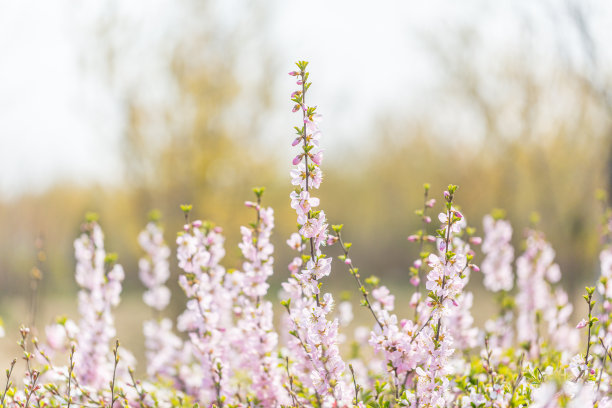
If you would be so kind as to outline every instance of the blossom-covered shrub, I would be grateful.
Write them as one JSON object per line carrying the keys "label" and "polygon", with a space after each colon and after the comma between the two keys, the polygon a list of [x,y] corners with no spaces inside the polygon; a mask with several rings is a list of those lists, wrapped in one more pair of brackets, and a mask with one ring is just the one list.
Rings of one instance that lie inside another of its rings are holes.
{"label": "blossom-covered shrub", "polygon": [[[0,390],[0,407],[293,407],[612,407],[612,321],[612,244],[609,239],[612,218],[608,212],[604,237],[608,240],[600,254],[601,277],[594,287],[586,288],[586,305],[576,310],[585,317],[576,326],[570,322],[574,309],[560,285],[561,273],[553,249],[540,231],[527,230],[524,249],[516,259],[511,242],[513,229],[499,211],[484,217],[484,237],[478,237],[458,206],[458,186],[451,185],[442,193],[436,228],[431,227],[436,200],[429,197],[430,187],[426,183],[422,209],[415,211],[423,226],[407,239],[418,245],[419,257],[407,268],[406,283],[413,289],[408,310],[396,310],[394,292],[374,276],[363,278],[350,256],[352,245],[343,234],[343,225],[330,225],[316,192],[323,181],[320,118],[317,108],[306,103],[310,83],[306,62],[300,61],[291,73],[299,88],[291,95],[294,112],[299,112],[300,122],[290,143],[296,150],[291,175],[290,207],[296,212],[297,229],[286,241],[296,254],[287,269],[282,287],[282,322],[276,328],[267,280],[274,272],[273,244],[274,210],[263,205],[264,188],[254,188],[256,200],[244,203],[254,213],[253,222],[241,228],[243,261],[240,271],[224,268],[225,242],[222,229],[209,221],[191,220],[192,205],[182,205],[186,222],[176,239],[180,286],[184,292],[185,309],[175,322],[163,315],[171,297],[167,286],[171,253],[156,213],[137,239],[144,252],[137,273],[145,288],[143,302],[152,309],[152,317],[143,323],[146,377],[135,378],[133,356],[117,342],[112,310],[119,302],[125,273],[114,254],[105,253],[103,233],[96,217],[89,216],[75,245],[80,320],[64,319],[45,329],[45,340],[34,339],[26,326],[19,331],[25,369],[24,378],[14,378],[15,359],[6,371],[6,386]],[[326,289],[325,278],[331,274],[349,273],[355,281],[356,291],[370,320],[352,333],[344,332],[353,316],[350,302],[338,303]],[[470,279],[482,279],[485,288],[498,294],[499,306],[482,328],[475,326],[471,311],[475,295],[465,289]],[[340,247],[339,265],[326,252],[332,244]],[[348,338],[351,342],[350,353],[343,354],[341,345]],[[483,256],[480,268],[474,261],[480,252]]]}

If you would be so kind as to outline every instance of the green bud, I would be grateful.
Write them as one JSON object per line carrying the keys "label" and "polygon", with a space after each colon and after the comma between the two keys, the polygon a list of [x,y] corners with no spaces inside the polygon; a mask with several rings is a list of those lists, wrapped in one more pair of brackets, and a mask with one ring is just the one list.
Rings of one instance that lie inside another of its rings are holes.
{"label": "green bud", "polygon": [[157,209],[153,209],[148,213],[148,217],[149,221],[156,223],[160,221],[162,217],[162,215],[161,211]]}
{"label": "green bud", "polygon": [[118,258],[118,254],[116,253],[107,253],[105,257],[104,262],[106,265],[110,265],[115,264]]}
{"label": "green bud", "polygon": [[97,213],[93,212],[86,212],[85,217],[85,221],[88,223],[96,222],[99,220],[99,216]]}
{"label": "green bud", "polygon": [[255,187],[252,189],[258,199],[260,199],[262,196],[265,190],[265,187]]}
{"label": "green bud", "polygon": [[496,220],[498,220],[505,219],[506,215],[506,211],[503,209],[496,208],[491,212],[491,216]]}
{"label": "green bud", "polygon": [[532,212],[530,216],[530,223],[535,226],[537,226],[539,223],[541,219],[540,214],[537,212]]}
{"label": "green bud", "polygon": [[338,224],[340,225],[332,225],[332,230],[337,233],[341,231],[343,227],[343,224]]}
{"label": "green bud", "polygon": [[379,285],[380,281],[380,280],[377,276],[373,275],[370,276],[364,281],[372,286],[376,287]]}

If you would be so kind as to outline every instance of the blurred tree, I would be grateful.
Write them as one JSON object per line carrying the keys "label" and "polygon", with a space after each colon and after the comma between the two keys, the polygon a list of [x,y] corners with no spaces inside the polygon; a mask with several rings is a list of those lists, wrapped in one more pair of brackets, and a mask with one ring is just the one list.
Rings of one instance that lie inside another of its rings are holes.
{"label": "blurred tree", "polygon": [[[234,225],[237,218],[246,221],[249,214],[242,208],[243,198],[248,198],[252,184],[270,183],[274,173],[265,163],[267,157],[251,153],[257,144],[257,128],[269,105],[270,78],[263,76],[272,60],[262,46],[259,27],[265,24],[266,17],[257,1],[243,6],[229,18],[224,13],[224,6],[212,1],[185,1],[174,5],[168,18],[159,29],[166,32],[149,40],[150,28],[136,16],[121,12],[120,2],[108,7],[110,11],[98,21],[93,38],[94,47],[87,48],[95,55],[85,55],[95,73],[101,68],[123,109],[124,125],[121,146],[126,183],[121,193],[130,196],[128,221],[133,225],[143,225],[150,208],[159,208],[164,213],[171,237],[183,222],[178,203],[194,203],[194,216],[208,218],[222,225]],[[244,61],[245,50],[257,49],[257,60]],[[125,231],[113,232],[113,224],[107,228],[112,239],[120,240]],[[239,235],[236,229],[226,231],[230,242],[237,242]],[[232,245],[228,251],[230,260],[237,261],[238,252]],[[127,246],[137,254],[139,250],[132,245]],[[141,64],[135,73],[133,64]]]}

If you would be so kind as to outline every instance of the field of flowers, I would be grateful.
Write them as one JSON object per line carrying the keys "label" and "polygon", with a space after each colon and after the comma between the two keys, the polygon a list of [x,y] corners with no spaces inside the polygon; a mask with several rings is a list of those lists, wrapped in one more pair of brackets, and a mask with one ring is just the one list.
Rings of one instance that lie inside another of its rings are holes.
{"label": "field of flowers", "polygon": [[[274,327],[273,304],[266,298],[274,265],[274,249],[270,241],[274,226],[274,211],[264,205],[264,188],[254,188],[254,201],[244,203],[253,214],[253,222],[241,228],[242,242],[238,244],[244,260],[240,271],[222,267],[225,243],[222,229],[210,222],[192,219],[192,205],[182,205],[186,223],[176,239],[179,283],[186,296],[185,310],[175,322],[162,316],[170,301],[169,278],[171,253],[156,213],[137,238],[144,252],[139,264],[139,276],[146,290],[142,300],[158,317],[143,322],[146,356],[146,377],[136,378],[133,355],[117,342],[112,309],[119,304],[125,274],[115,255],[105,252],[103,233],[95,213],[88,215],[74,244],[80,320],[59,319],[56,325],[45,327],[45,339],[36,339],[27,326],[21,326],[19,342],[24,354],[6,370],[6,386],[0,386],[0,407],[398,407],[612,407],[612,244],[612,211],[606,211],[602,225],[601,278],[585,291],[584,304],[572,305],[560,285],[561,275],[553,249],[540,231],[530,230],[520,254],[511,245],[513,230],[500,211],[484,216],[482,237],[467,222],[458,205],[461,190],[450,184],[437,200],[425,183],[423,205],[415,214],[422,220],[422,228],[407,237],[421,253],[410,268],[406,280],[414,288],[409,310],[395,311],[393,293],[375,276],[363,277],[350,258],[351,246],[339,225],[330,225],[315,192],[323,181],[318,111],[305,101],[310,85],[306,62],[300,61],[291,73],[299,88],[291,95],[293,110],[301,116],[290,143],[296,150],[291,177],[290,205],[296,212],[297,227],[286,243],[296,252],[282,289],[283,323]],[[353,317],[350,302],[336,302],[323,283],[334,267],[333,274],[350,274],[372,321],[350,333],[340,332]],[[497,294],[498,306],[483,327],[476,327],[471,312],[473,294],[464,290],[470,278],[482,280],[485,288]],[[331,245],[339,246],[343,253],[335,263],[325,251]],[[24,364],[25,376],[17,379],[15,364]],[[480,266],[473,262],[477,251],[484,255]],[[573,313],[584,318],[577,324],[569,321]]]}

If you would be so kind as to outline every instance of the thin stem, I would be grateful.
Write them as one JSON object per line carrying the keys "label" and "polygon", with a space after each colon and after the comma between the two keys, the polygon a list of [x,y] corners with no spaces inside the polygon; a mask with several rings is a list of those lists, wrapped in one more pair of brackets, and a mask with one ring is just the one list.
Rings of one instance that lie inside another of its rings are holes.
{"label": "thin stem", "polygon": [[118,364],[119,359],[118,354],[119,342],[120,341],[116,340],[115,347],[113,351],[114,355],[114,364],[113,375],[111,383],[111,403],[109,408],[111,408],[114,406],[115,398],[115,393],[114,395],[115,390],[116,372]]}
{"label": "thin stem", "polygon": [[520,357],[518,363],[518,372],[517,377],[515,381],[512,386],[512,392],[510,400],[512,404],[512,402],[515,394],[519,384],[523,377],[523,362],[525,354],[523,352]]}
{"label": "thin stem", "polygon": [[[445,265],[444,274],[441,286],[441,291],[443,291],[446,281],[446,270],[448,265],[449,259],[447,254],[449,250],[449,245],[451,234],[451,227],[453,223],[452,217],[451,204],[450,200],[447,205],[448,206],[447,215],[447,223],[445,241]],[[435,337],[436,343],[439,339],[439,337],[441,328],[441,324],[442,316],[440,316],[436,326]],[[438,307],[442,307],[442,303],[438,306]]]}
{"label": "thin stem", "polygon": [[[104,405],[103,402],[96,401],[86,389],[82,388],[74,375],[74,368],[76,363],[74,360],[75,348],[74,343],[71,348],[70,359],[70,366],[66,377],[68,381],[68,395],[66,399],[67,403],[67,408],[72,404],[84,406],[84,404],[80,403],[73,402],[70,395],[71,391],[71,384],[74,383],[75,388],[79,390],[83,396],[84,396],[92,403],[97,407]],[[49,367],[53,370],[55,370],[53,363],[49,357],[44,350],[40,349],[38,342],[34,342],[35,349],[45,360]]]}
{"label": "thin stem", "polygon": [[403,393],[405,390],[409,375],[415,370],[407,370],[402,383],[402,388],[401,392]]}
{"label": "thin stem", "polygon": [[132,382],[131,386],[134,388],[137,393],[139,397],[139,404],[140,408],[145,408],[144,399],[145,394],[144,390],[140,389],[140,391],[137,386],[137,382],[134,375],[134,370],[131,368],[129,368],[128,371]]}
{"label": "thin stem", "polygon": [[611,349],[609,348],[605,348],[604,344],[603,346],[603,341],[601,338],[599,339],[601,343],[604,348],[606,354],[611,361],[612,361],[612,356]]}
{"label": "thin stem", "polygon": [[[371,305],[367,291],[362,283],[360,279],[360,275],[357,270],[353,264],[351,260],[347,265],[349,266],[349,270],[351,274],[355,279],[359,289],[364,299],[364,304],[370,311],[381,331],[384,331],[384,327],[382,323],[381,323]],[[389,360],[389,362],[393,368],[394,375],[395,395],[396,399],[399,399],[399,378],[397,372],[397,368]],[[342,239],[340,230],[338,229],[336,232],[338,240],[344,253],[345,263],[348,258],[348,249],[344,243]],[[351,368],[352,371],[352,365]]]}
{"label": "thin stem", "polygon": [[489,347],[489,338],[490,337],[486,336],[484,342],[485,342],[486,360],[486,368],[485,368],[490,381],[491,381],[492,384],[494,379],[493,376],[493,371],[491,367],[490,357],[491,357],[492,352]]}
{"label": "thin stem", "polygon": [[597,383],[597,391],[599,392],[600,387],[602,379],[603,373],[605,371],[605,367],[608,353],[608,349],[605,346],[601,337],[599,340],[604,350],[604,355],[602,361],[602,365]]}
{"label": "thin stem", "polygon": [[590,290],[590,288],[586,288],[587,290],[587,295],[584,297],[587,302],[589,308],[588,313],[588,325],[587,342],[587,346],[585,355],[584,364],[587,370],[582,370],[576,379],[577,382],[584,374],[588,369],[589,361],[589,357],[591,342],[591,332],[593,324],[592,312],[595,302],[592,301],[592,298],[594,290]]}
{"label": "thin stem", "polygon": [[30,329],[24,326],[21,326],[20,333],[22,337],[20,341],[19,340],[19,345],[22,349],[24,354],[23,358],[26,363],[26,374],[30,380],[30,384],[26,385],[25,391],[26,399],[25,408],[28,408],[30,400],[35,391],[37,381],[39,376],[39,372],[31,368],[30,361],[33,357],[33,354],[27,350],[27,339],[30,332]]}
{"label": "thin stem", "polygon": [[[222,372],[222,368],[221,363],[217,362],[216,371],[213,367],[213,372],[217,374],[218,381],[217,379],[213,379],[214,384],[216,392],[217,402],[219,406],[219,408],[223,408],[223,401],[221,395],[221,388]],[[212,358],[209,353],[209,358],[211,358],[211,366],[213,363]]]}
{"label": "thin stem", "polygon": [[284,385],[293,401],[295,407],[299,407],[299,402],[293,388],[294,377],[290,374],[289,362],[289,358],[285,356],[285,363],[286,371],[288,378],[289,382],[289,386]]}
{"label": "thin stem", "polygon": [[25,407],[23,408],[28,408],[30,400],[34,394],[36,389],[36,384],[38,380],[39,376],[39,372],[35,370],[32,370],[30,377],[30,379],[31,383],[25,388],[26,400]]}
{"label": "thin stem", "polygon": [[354,403],[356,407],[358,404],[358,395],[360,387],[359,386],[356,381],[354,370],[352,364],[349,364],[349,368],[351,372],[352,377],[355,391],[355,394]]}
{"label": "thin stem", "polygon": [[72,401],[71,396],[71,388],[73,372],[75,364],[73,360],[75,351],[75,347],[76,346],[72,345],[69,360],[70,358],[70,364],[68,373],[68,377],[67,398],[67,408],[71,408],[70,407]]}
{"label": "thin stem", "polygon": [[[383,327],[372,307],[369,298],[368,293],[360,279],[360,274],[359,274],[351,261],[348,265],[350,273],[354,277],[360,291],[364,300],[365,306],[369,309],[377,324],[382,331]],[[337,231],[336,233],[339,242],[344,253],[345,259],[348,259],[348,249],[345,245],[342,239],[340,231]]]}
{"label": "thin stem", "polygon": [[412,337],[410,343],[411,344],[417,337],[424,328],[429,324],[433,317],[433,311],[431,312],[427,320],[415,333]]}
{"label": "thin stem", "polygon": [[6,395],[6,394],[13,383],[10,380],[12,373],[17,361],[15,358],[11,363],[10,369],[6,371],[6,378],[7,376],[6,382],[5,389],[0,400],[0,407],[4,407],[4,403]]}

